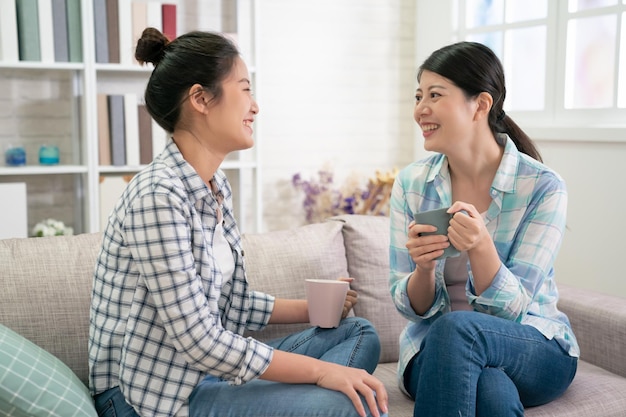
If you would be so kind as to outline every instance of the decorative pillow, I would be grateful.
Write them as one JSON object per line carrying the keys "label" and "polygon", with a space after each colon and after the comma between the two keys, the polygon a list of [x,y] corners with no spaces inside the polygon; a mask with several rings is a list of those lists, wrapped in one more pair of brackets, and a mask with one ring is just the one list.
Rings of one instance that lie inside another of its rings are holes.
{"label": "decorative pillow", "polygon": [[399,352],[399,336],[407,321],[397,311],[390,296],[389,287],[389,255],[390,233],[389,217],[381,216],[357,215],[341,215],[331,218],[344,223],[343,231],[349,275],[355,279],[350,286],[358,292],[358,301],[354,308],[355,315],[364,317],[371,321],[376,328],[380,337],[382,349],[380,363],[398,361]]}
{"label": "decorative pillow", "polygon": [[88,389],[71,370],[68,366],[54,356],[0,323],[0,415],[17,417],[28,416],[37,417],[41,416],[56,417],[74,416],[79,417],[97,417],[92,398]]}
{"label": "decorative pillow", "polygon": [[[251,289],[261,291],[280,298],[293,299],[305,299],[305,279],[335,279],[348,276],[347,265],[342,232],[342,224],[338,222],[325,222],[306,225],[292,229],[253,234],[243,234],[242,245],[245,255],[247,277]],[[310,327],[310,324],[271,324],[259,332],[250,332],[248,335],[261,340],[268,340]]]}

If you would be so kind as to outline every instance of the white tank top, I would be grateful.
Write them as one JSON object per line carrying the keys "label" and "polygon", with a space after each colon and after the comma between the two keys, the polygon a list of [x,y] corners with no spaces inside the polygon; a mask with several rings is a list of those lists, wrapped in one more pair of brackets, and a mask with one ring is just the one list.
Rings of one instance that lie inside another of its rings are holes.
{"label": "white tank top", "polygon": [[223,283],[231,279],[234,271],[235,265],[233,254],[230,246],[224,235],[224,230],[221,222],[218,222],[215,230],[213,242],[213,252],[214,256],[223,276]]}

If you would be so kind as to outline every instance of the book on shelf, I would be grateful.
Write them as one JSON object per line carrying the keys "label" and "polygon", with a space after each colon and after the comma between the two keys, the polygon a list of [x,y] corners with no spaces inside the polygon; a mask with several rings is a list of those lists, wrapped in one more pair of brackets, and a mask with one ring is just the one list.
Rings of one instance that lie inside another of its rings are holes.
{"label": "book on shelf", "polygon": [[39,24],[40,46],[41,62],[48,63],[54,62],[55,58],[55,49],[54,29],[52,7],[52,0],[38,0],[38,16]]}
{"label": "book on shelf", "polygon": [[164,149],[167,143],[168,139],[168,133],[160,126],[158,124],[153,118],[152,120],[152,129],[151,127],[152,135],[152,140],[153,158],[159,155]]}
{"label": "book on shelf", "polygon": [[54,59],[58,62],[69,62],[69,45],[68,32],[67,9],[66,0],[51,0],[52,10],[52,18],[54,38]]}
{"label": "book on shelf", "polygon": [[174,40],[177,36],[177,27],[176,4],[162,4],[162,32],[170,41]]}
{"label": "book on shelf", "polygon": [[106,17],[107,33],[108,55],[108,63],[120,63],[120,36],[119,13],[118,0],[106,0]]}
{"label": "book on shelf", "polygon": [[101,175],[99,183],[99,201],[100,223],[100,231],[105,229],[111,214],[132,176],[128,175]]}
{"label": "book on shelf", "polygon": [[108,42],[107,10],[106,0],[93,0],[94,26],[95,58],[97,63],[107,63],[109,59]]}
{"label": "book on shelf", "polygon": [[124,94],[124,112],[125,134],[126,156],[126,166],[139,166],[140,162],[139,135],[138,106],[137,95],[133,93]]}
{"label": "book on shelf", "polygon": [[98,126],[99,162],[100,166],[112,165],[111,152],[111,139],[109,122],[108,103],[108,98],[106,94],[98,94],[97,101]]}
{"label": "book on shelf", "polygon": [[0,61],[9,62],[15,62],[19,60],[19,55],[18,36],[16,3],[13,1],[0,1]]}
{"label": "book on shelf", "polygon": [[124,107],[124,95],[116,95],[108,95],[109,126],[111,138],[111,153],[112,165],[117,166],[122,166],[126,165],[126,154],[125,131],[125,122],[124,118],[125,114]]}
{"label": "book on shelf", "polygon": [[148,4],[143,2],[133,2],[131,6],[132,8],[131,12],[132,18],[131,45],[130,54],[133,63],[138,64],[138,62],[134,56],[134,51],[138,41],[141,37],[143,31],[148,25]]}
{"label": "book on shelf", "polygon": [[161,3],[155,2],[147,2],[146,4],[147,18],[147,22],[146,27],[153,27],[161,31],[163,30],[162,13],[162,8]]}
{"label": "book on shelf", "polygon": [[128,0],[118,0],[119,2],[118,6],[119,20],[119,42],[120,64],[127,66],[131,65],[134,61],[133,35],[132,30],[132,21],[133,17],[132,13],[134,1],[132,2]]}
{"label": "book on shelf", "polygon": [[0,239],[17,238],[24,238],[28,237],[28,218],[27,213],[28,209],[27,202],[27,184],[23,182],[17,182],[13,183],[0,183],[0,195],[4,196],[0,202],[0,212],[3,214],[0,217]]}
{"label": "book on shelf", "polygon": [[97,98],[99,166],[105,166],[109,165],[135,167],[148,164],[164,149],[167,139],[167,134],[151,117],[145,105],[138,103],[138,96],[134,93],[110,95],[100,93]]}
{"label": "book on shelf", "polygon": [[138,122],[139,144],[140,153],[139,157],[141,165],[149,164],[153,158],[153,145],[152,120],[150,115],[147,110],[146,106],[143,103],[137,106]]}
{"label": "book on shelf", "polygon": [[81,0],[66,0],[67,23],[68,39],[68,53],[70,62],[82,62],[83,59],[82,54],[82,35],[81,20],[82,22],[81,13]]}
{"label": "book on shelf", "polygon": [[41,61],[40,37],[39,30],[38,7],[38,0],[21,0],[16,2],[16,17],[18,33],[18,39],[19,59],[22,61]]}

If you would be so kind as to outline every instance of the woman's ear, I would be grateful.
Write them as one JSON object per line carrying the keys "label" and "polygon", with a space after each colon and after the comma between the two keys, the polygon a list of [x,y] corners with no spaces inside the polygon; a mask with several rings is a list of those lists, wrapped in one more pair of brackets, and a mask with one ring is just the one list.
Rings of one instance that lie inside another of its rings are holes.
{"label": "woman's ear", "polygon": [[491,108],[493,104],[493,100],[492,95],[486,92],[483,92],[478,95],[476,99],[476,103],[478,104],[475,117],[477,118],[488,118]]}
{"label": "woman's ear", "polygon": [[193,84],[188,91],[190,104],[191,104],[192,108],[199,112],[204,113],[208,110],[208,102],[209,102],[206,91],[204,89],[200,84]]}

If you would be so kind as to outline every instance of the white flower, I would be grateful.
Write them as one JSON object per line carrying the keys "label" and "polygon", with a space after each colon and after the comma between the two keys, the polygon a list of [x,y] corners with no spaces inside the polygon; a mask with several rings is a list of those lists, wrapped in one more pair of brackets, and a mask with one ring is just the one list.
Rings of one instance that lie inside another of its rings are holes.
{"label": "white flower", "polygon": [[72,235],[74,230],[70,227],[66,227],[63,222],[53,219],[46,219],[36,224],[33,230],[33,235],[37,237],[42,237],[64,235]]}

